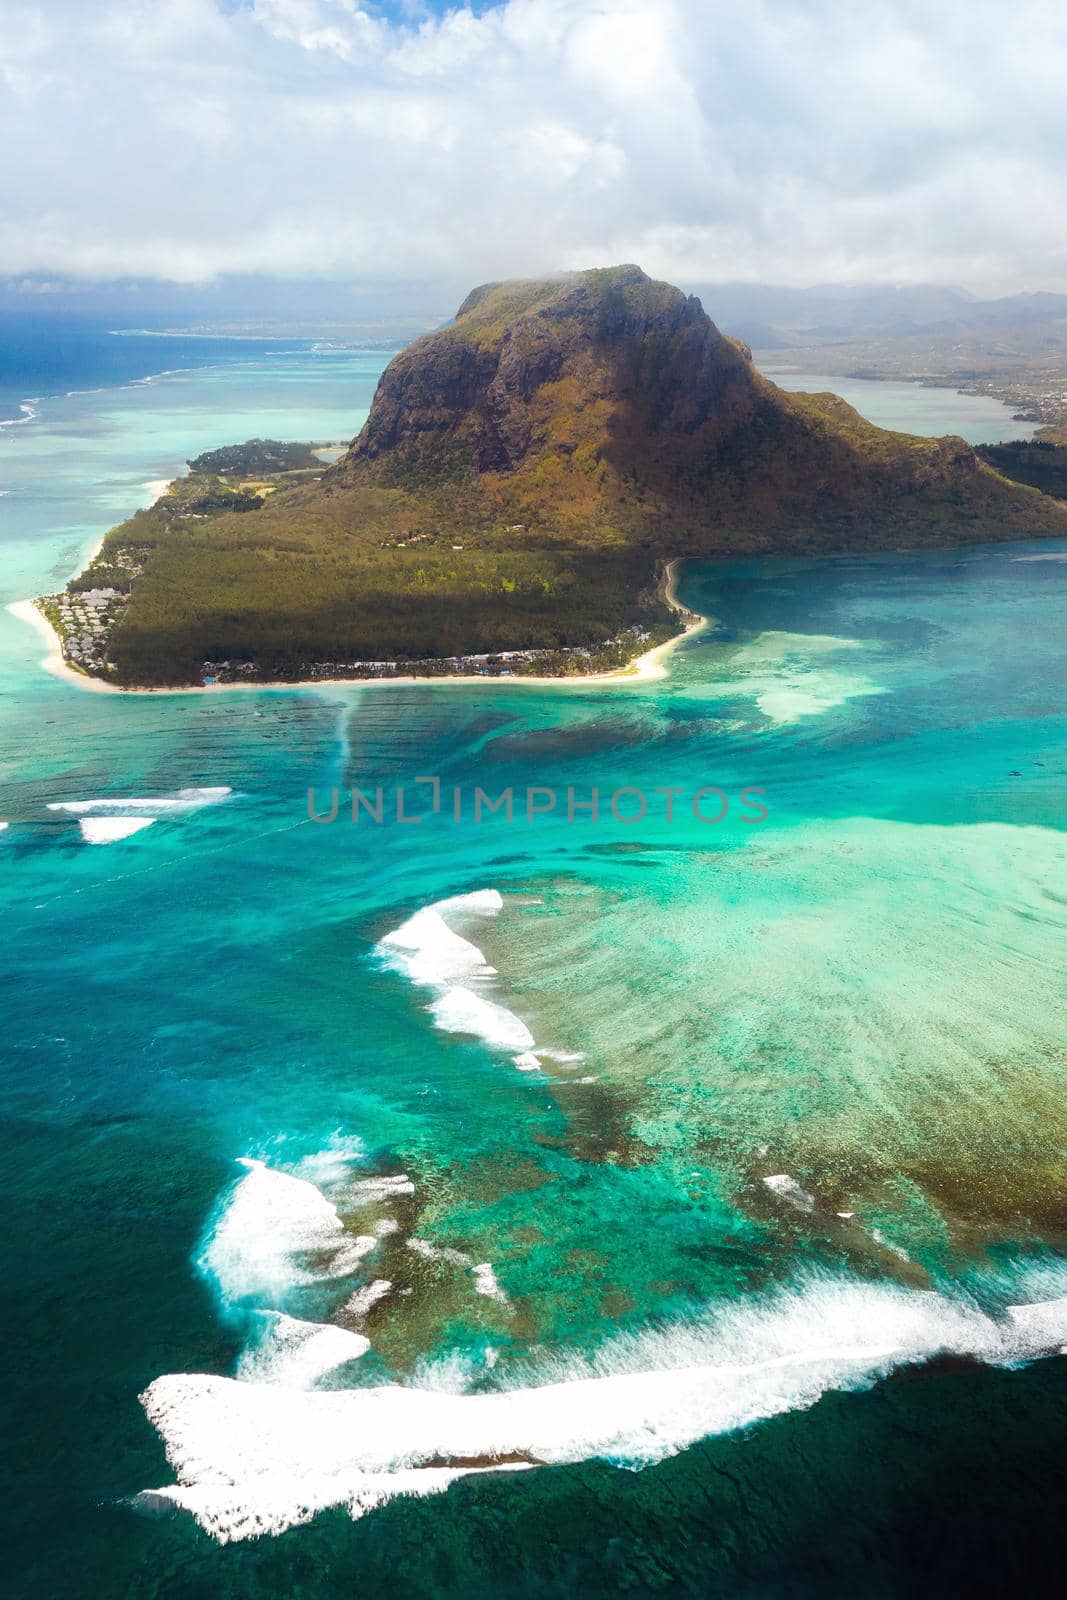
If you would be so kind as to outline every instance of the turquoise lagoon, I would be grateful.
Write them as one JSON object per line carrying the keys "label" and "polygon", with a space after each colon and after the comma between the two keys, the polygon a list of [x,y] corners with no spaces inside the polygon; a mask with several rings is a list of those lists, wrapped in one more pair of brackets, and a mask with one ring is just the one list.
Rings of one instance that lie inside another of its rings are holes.
{"label": "turquoise lagoon", "polygon": [[882,380],[811,373],[789,366],[776,367],[772,357],[760,370],[782,389],[805,392],[834,392],[879,426],[926,436],[957,435],[972,444],[994,444],[1033,437],[1037,425],[1016,420],[1009,407],[990,395],[974,395],[907,380]]}
{"label": "turquoise lagoon", "polygon": [[[971,1593],[1051,1551],[1065,1410],[1064,1064],[1067,1033],[1064,646],[1067,544],[1048,543],[866,558],[689,566],[681,593],[710,623],[676,649],[661,680],[608,685],[395,685],[150,696],[94,695],[42,673],[37,636],[0,612],[0,694],[7,1257],[11,1556],[25,1594],[908,1594],[933,1586]],[[41,401],[35,419],[0,431],[0,582],[4,604],[62,581],[111,523],[202,447],[254,435],[343,439],[363,420],[382,357],[262,348],[129,387]],[[345,804],[355,788],[383,799],[381,823]],[[475,789],[515,804],[473,820]]]}

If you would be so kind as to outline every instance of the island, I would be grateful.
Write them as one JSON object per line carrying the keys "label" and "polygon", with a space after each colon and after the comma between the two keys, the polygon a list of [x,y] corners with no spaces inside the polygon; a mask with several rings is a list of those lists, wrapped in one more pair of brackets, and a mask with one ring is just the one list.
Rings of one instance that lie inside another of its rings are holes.
{"label": "island", "polygon": [[75,670],[123,689],[419,676],[582,676],[623,669],[689,627],[667,579],[677,559],[880,550],[1067,534],[1067,506],[1038,488],[1015,482],[959,438],[926,439],[878,429],[834,394],[784,393],[755,370],[748,347],[720,332],[697,299],[630,265],[478,287],[447,326],[408,345],[385,369],[363,431],[332,465],[324,448],[259,440],[206,453],[155,503],[112,530],[84,572],[37,606],[59,635],[64,658]]}

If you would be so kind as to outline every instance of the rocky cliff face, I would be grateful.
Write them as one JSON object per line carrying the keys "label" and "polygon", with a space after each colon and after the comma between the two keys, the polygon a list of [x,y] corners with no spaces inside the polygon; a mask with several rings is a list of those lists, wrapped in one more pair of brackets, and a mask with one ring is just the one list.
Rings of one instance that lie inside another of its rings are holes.
{"label": "rocky cliff face", "polygon": [[786,395],[755,371],[746,347],[720,333],[697,299],[649,278],[634,265],[544,280],[485,285],[468,296],[452,325],[415,343],[395,358],[381,379],[368,422],[333,476],[338,484],[368,483],[462,496],[465,517],[490,523],[509,516],[547,537],[593,542],[603,538],[696,552],[721,550],[723,529],[759,530],[790,546],[833,528],[850,544],[989,536],[999,531],[1067,531],[1067,513],[990,473],[961,439],[920,440],[874,428],[836,396]]}
{"label": "rocky cliff face", "polygon": [[[204,662],[240,661],[240,671],[266,680],[373,674],[401,661],[440,671],[442,662],[502,651],[518,652],[526,670],[568,673],[619,664],[679,626],[657,592],[665,557],[815,553],[1067,533],[1067,506],[996,475],[960,439],[922,440],[873,428],[835,395],[785,395],[756,372],[744,347],[719,332],[696,300],[628,265],[549,280],[488,285],[469,295],[453,324],[399,354],[382,377],[367,424],[345,457],[330,471],[264,497],[254,510],[213,506],[209,517],[188,519],[176,502],[160,502],[110,534],[93,573],[108,585],[117,574],[131,593],[107,645],[116,683],[169,684],[196,681]],[[212,466],[240,465],[243,449]]]}
{"label": "rocky cliff face", "polygon": [[[638,419],[644,431],[688,435],[703,427],[743,420],[755,403],[758,382],[746,350],[720,334],[697,300],[666,284],[654,283],[636,265],[539,282],[482,286],[465,299],[452,326],[416,342],[393,361],[382,378],[368,423],[350,451],[350,464],[376,460],[391,449],[417,447],[442,436],[470,444],[474,471],[515,471],[533,452],[553,442],[553,427],[569,407],[631,429]],[[567,396],[556,388],[570,378],[581,393]],[[554,440],[564,454],[569,440]]]}

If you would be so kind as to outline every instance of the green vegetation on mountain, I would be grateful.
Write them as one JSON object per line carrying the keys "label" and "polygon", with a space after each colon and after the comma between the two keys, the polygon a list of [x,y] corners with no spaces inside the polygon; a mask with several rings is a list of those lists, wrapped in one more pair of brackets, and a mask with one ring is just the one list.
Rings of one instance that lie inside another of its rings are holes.
{"label": "green vegetation on mountain", "polygon": [[256,438],[237,445],[220,447],[203,453],[186,463],[193,474],[242,474],[246,476],[267,475],[297,471],[322,471],[323,462],[317,451],[327,447],[319,445]]}
{"label": "green vegetation on mountain", "polygon": [[998,445],[983,445],[976,447],[976,452],[982,460],[1009,479],[1029,485],[1056,499],[1067,500],[1067,445],[1042,438],[1029,441],[1013,441]]}
{"label": "green vegetation on mountain", "polygon": [[694,299],[630,266],[484,287],[469,295],[452,324],[401,351],[382,376],[366,427],[336,466],[290,475],[272,440],[206,454],[168,496],[113,531],[80,586],[112,585],[130,596],[110,627],[107,646],[111,678],[126,685],[193,682],[209,663],[241,661],[243,671],[265,679],[308,675],[328,666],[358,674],[366,662],[424,662],[467,653],[509,650],[586,651],[552,667],[573,669],[635,654],[669,625],[656,580],[667,557],[873,549],[1067,533],[1067,507],[1004,478],[960,439],[922,439],[877,429],[834,395],[785,394],[755,371],[746,347],[720,333]]}

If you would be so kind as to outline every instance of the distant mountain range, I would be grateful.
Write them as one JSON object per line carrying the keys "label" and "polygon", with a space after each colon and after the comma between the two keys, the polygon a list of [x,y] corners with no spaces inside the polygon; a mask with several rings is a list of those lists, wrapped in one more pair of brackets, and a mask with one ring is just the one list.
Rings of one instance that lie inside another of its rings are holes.
{"label": "distant mountain range", "polygon": [[1007,361],[1031,366],[1063,362],[1067,374],[1067,295],[1044,292],[1018,294],[996,299],[979,299],[960,290],[935,285],[786,288],[730,283],[697,287],[710,315],[756,349],[833,354],[846,351],[854,364],[866,355],[879,371],[887,361],[894,371],[904,362],[925,373],[941,372],[968,375],[1003,370]]}

